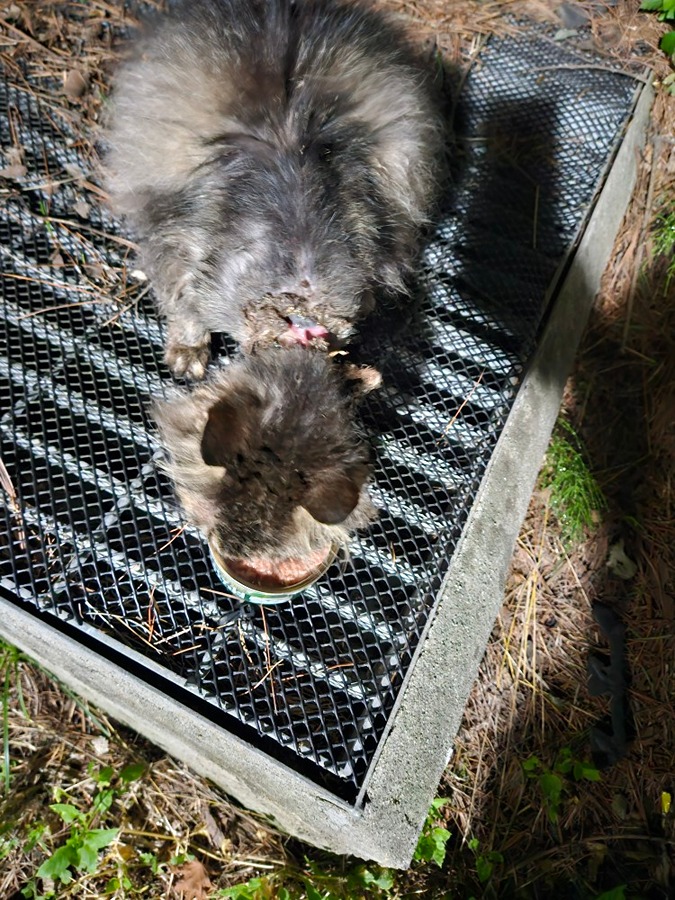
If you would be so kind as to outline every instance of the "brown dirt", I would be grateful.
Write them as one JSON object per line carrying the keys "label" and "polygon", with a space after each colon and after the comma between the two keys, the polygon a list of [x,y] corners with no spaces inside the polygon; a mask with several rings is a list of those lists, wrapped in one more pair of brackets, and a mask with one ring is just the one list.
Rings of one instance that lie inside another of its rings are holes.
{"label": "brown dirt", "polygon": [[[675,115],[672,99],[657,85],[650,135],[635,196],[617,241],[564,401],[564,412],[586,442],[591,465],[610,503],[596,530],[577,546],[564,547],[545,491],[536,491],[515,549],[505,601],[480,670],[440,792],[451,799],[444,814],[453,837],[444,869],[417,865],[398,880],[393,896],[590,898],[623,884],[628,897],[670,897],[675,885],[675,814],[661,805],[675,786],[675,725],[673,660],[675,656],[675,527],[673,512],[675,421],[675,283],[664,291],[666,259],[654,255],[651,237],[656,214],[673,200],[675,177]],[[96,790],[95,772],[108,765],[118,774],[126,764],[143,759],[147,774],[118,793],[113,808],[123,832],[97,874],[60,889],[59,897],[133,896],[120,880],[124,872],[147,898],[196,896],[289,866],[304,869],[304,854],[339,873],[343,864],[288,840],[140,737],[114,725],[57,685],[34,664],[4,656],[9,690],[9,729],[12,782],[0,805],[0,898],[12,898],[68,832],[48,806],[57,798],[89,810]],[[0,5],[0,51],[4,65],[17,74],[16,60],[25,59],[35,72],[60,76],[63,91],[42,98],[86,133],[95,134],[115,51],[114,34],[122,19],[118,2],[3,1]],[[567,747],[578,761],[589,759],[588,730],[608,712],[607,699],[588,695],[587,662],[589,649],[608,650],[590,611],[595,600],[617,609],[625,623],[635,736],[627,756],[594,783],[565,776],[558,820],[548,818],[537,781],[525,775],[522,763],[535,755],[550,770]],[[449,62],[466,70],[487,35],[515,28],[507,13],[558,21],[562,4],[540,0],[454,0],[382,0],[382,4],[404,18],[417,39],[437,44]],[[651,64],[657,83],[670,69],[657,44],[664,27],[626,0],[604,4],[583,1],[571,5],[589,12],[593,41],[611,57]],[[620,541],[637,571],[621,579],[607,565],[609,551]],[[478,854],[498,853],[491,882],[480,884],[470,839],[479,840]],[[51,828],[31,844],[29,830],[41,822]],[[157,867],[141,863],[139,853],[154,854]],[[101,190],[91,184],[91,203],[99,202]],[[192,853],[205,870],[180,857]],[[20,157],[2,163],[21,166]]]}

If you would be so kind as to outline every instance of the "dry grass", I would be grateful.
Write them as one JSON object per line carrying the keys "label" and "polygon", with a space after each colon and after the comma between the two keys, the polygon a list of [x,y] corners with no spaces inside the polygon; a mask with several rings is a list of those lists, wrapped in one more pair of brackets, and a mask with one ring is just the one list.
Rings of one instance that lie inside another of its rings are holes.
{"label": "dry grass", "polygon": [[[675,437],[675,290],[664,293],[666,260],[652,255],[651,226],[675,186],[675,116],[672,99],[659,95],[653,112],[652,131],[634,201],[618,239],[580,355],[566,391],[564,410],[588,446],[592,466],[610,503],[601,525],[572,551],[564,547],[545,492],[535,493],[514,554],[505,602],[474,687],[441,792],[452,798],[446,815],[453,838],[446,867],[438,873],[420,866],[401,876],[394,893],[401,896],[592,897],[621,883],[629,886],[628,896],[668,897],[675,884],[675,816],[662,811],[662,792],[673,792],[675,772],[674,660],[675,656],[675,528],[673,508]],[[304,852],[338,871],[340,864],[286,839],[141,738],[116,726],[70,695],[30,661],[5,656],[11,782],[0,803],[0,898],[12,898],[68,834],[50,807],[58,788],[78,809],[89,810],[96,791],[95,772],[108,765],[118,774],[128,763],[143,761],[148,768],[142,778],[119,792],[105,822],[121,827],[120,837],[104,852],[99,870],[58,892],[61,897],[131,897],[130,888],[110,886],[125,873],[147,898],[205,896],[215,889],[280,869],[295,870]],[[87,203],[101,202],[94,143],[118,35],[127,21],[118,3],[93,0],[87,3],[13,0],[0,5],[0,52],[4,66],[20,81],[19,61],[40,78],[57,80],[63,90],[44,89],[40,96],[54,119],[79,128],[93,176],[81,185]],[[597,599],[618,609],[626,622],[635,738],[628,756],[595,783],[568,781],[556,823],[547,818],[537,782],[524,776],[522,762],[534,755],[551,769],[564,747],[580,759],[588,758],[588,729],[608,711],[606,699],[589,697],[586,671],[588,650],[606,647],[590,612]],[[439,46],[450,63],[467,69],[487,35],[516,27],[506,14],[555,19],[554,6],[544,0],[475,3],[468,0],[382,0],[382,4],[404,18],[417,38]],[[668,68],[656,49],[662,29],[633,3],[622,0],[604,10],[587,3],[595,42],[612,58],[652,63],[662,78]],[[125,302],[136,297],[133,278],[92,269],[92,297],[103,287]],[[478,883],[474,857],[466,842],[476,836],[481,852],[496,851],[504,857],[487,886]],[[621,540],[638,570],[630,580],[619,579],[606,566],[609,549]],[[86,243],[87,225],[79,221],[61,223]],[[180,867],[184,854],[192,854],[205,870]],[[18,140],[14,157],[3,160],[2,166],[22,166]],[[29,834],[39,824],[47,828],[31,849]]]}

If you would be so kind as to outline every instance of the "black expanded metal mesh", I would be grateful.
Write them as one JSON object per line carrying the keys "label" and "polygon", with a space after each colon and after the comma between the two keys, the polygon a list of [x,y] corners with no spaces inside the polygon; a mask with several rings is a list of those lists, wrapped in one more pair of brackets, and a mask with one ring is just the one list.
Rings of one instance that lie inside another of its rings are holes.
{"label": "black expanded metal mesh", "polygon": [[575,238],[634,101],[635,83],[630,77],[601,68],[542,37],[491,40],[464,86],[457,121],[459,166],[445,214],[426,246],[419,278],[419,302],[407,318],[384,309],[365,329],[360,354],[382,369],[385,387],[364,402],[363,418],[378,457],[372,495],[382,514],[372,528],[354,538],[350,560],[338,564],[294,602],[265,610],[224,597],[199,534],[184,525],[155,459],[161,451],[146,412],[150,396],[161,395],[169,379],[162,362],[162,329],[124,233],[98,203],[90,165],[69,122],[48,102],[49,86],[43,77],[36,86],[8,72],[0,81],[0,116],[5,154],[0,233],[4,277],[0,324],[0,454],[6,468],[0,513],[0,583],[4,596],[46,616],[55,626],[74,630],[124,665],[124,645],[141,653],[170,693],[350,800],[357,797],[435,602],[440,586],[536,340],[550,287]]}

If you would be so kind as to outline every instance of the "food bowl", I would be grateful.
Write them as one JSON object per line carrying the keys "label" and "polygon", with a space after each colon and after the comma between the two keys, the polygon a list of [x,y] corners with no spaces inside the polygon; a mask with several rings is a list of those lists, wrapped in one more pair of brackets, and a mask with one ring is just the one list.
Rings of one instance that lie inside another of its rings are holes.
{"label": "food bowl", "polygon": [[265,605],[275,605],[287,602],[317,581],[328,569],[337,555],[338,546],[335,542],[329,546],[325,556],[320,563],[298,581],[288,584],[282,584],[278,586],[261,585],[253,580],[232,572],[226,561],[215,547],[209,542],[210,555],[217,573],[224,586],[236,596],[245,601]]}

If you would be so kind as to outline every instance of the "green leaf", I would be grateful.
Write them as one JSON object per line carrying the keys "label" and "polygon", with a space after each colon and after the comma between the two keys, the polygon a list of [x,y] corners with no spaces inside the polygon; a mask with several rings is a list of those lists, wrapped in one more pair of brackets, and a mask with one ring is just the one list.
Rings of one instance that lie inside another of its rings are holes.
{"label": "green leaf", "polygon": [[138,856],[142,863],[150,867],[152,874],[157,874],[158,870],[158,861],[156,856],[154,853],[148,852],[138,851]]}
{"label": "green leaf", "polygon": [[675,52],[675,29],[665,34],[661,39],[659,46],[665,53],[672,56]]}
{"label": "green leaf", "polygon": [[138,763],[134,764],[130,764],[121,770],[119,778],[125,783],[129,783],[138,780],[144,774],[146,767],[144,763]]}
{"label": "green leaf", "polygon": [[114,771],[111,766],[107,766],[102,769],[97,773],[92,773],[92,776],[96,782],[102,785],[106,785],[110,784],[114,775]]}
{"label": "green leaf", "polygon": [[[133,884],[127,876],[123,874],[121,878],[115,876],[108,881],[104,889],[104,893],[111,894],[122,890],[129,891],[133,889]],[[126,892],[123,896],[127,896]]]}
{"label": "green leaf", "polygon": [[322,895],[311,883],[305,880],[305,887],[307,894],[307,900],[323,900]]}
{"label": "green leaf", "polygon": [[279,889],[277,896],[277,900],[291,900],[291,896],[288,890],[283,887]]}
{"label": "green leaf", "polygon": [[85,841],[80,847],[77,853],[76,869],[81,872],[92,874],[96,871],[98,864],[98,850]]}
{"label": "green leaf", "polygon": [[94,829],[85,833],[84,838],[84,842],[92,848],[97,851],[106,847],[114,841],[118,837],[120,828],[112,828],[110,829]]}
{"label": "green leaf", "polygon": [[541,763],[537,756],[532,756],[522,762],[523,770],[527,773],[534,773],[537,769],[541,768]]}
{"label": "green leaf", "polygon": [[380,869],[380,872],[373,882],[376,887],[385,892],[391,891],[395,882],[395,874],[389,869]]}
{"label": "green leaf", "polygon": [[653,11],[660,10],[662,7],[663,0],[643,0],[640,6],[640,11]]}
{"label": "green leaf", "polygon": [[377,868],[375,871],[363,865],[354,868],[348,877],[348,887],[354,890],[364,887],[369,888],[375,887],[383,891],[389,891],[393,887],[394,881],[394,876],[391,870]]}
{"label": "green leaf", "polygon": [[40,844],[42,847],[41,839],[46,829],[46,825],[42,823],[38,823],[31,829],[29,831],[26,837],[26,842],[24,846],[24,849],[26,853],[32,852],[36,845]]}
{"label": "green leaf", "polygon": [[110,809],[114,801],[117,792],[112,788],[106,788],[100,791],[94,796],[93,805],[95,810],[100,813],[105,812]]}
{"label": "green leaf", "polygon": [[440,867],[442,866],[446,855],[446,844],[452,834],[444,828],[436,827],[422,834],[420,838],[413,858],[418,861],[433,862]]}
{"label": "green leaf", "polygon": [[602,776],[599,770],[589,762],[579,761],[575,763],[573,775],[576,780],[582,780],[582,779],[593,782],[597,782],[601,780]]}
{"label": "green leaf", "polygon": [[84,815],[74,806],[70,804],[55,803],[50,805],[50,809],[57,813],[64,822],[68,824],[76,820],[81,822],[84,818]]}
{"label": "green leaf", "polygon": [[493,863],[487,858],[481,855],[476,858],[476,869],[479,881],[483,884],[489,880],[492,874],[493,868]]}
{"label": "green leaf", "polygon": [[257,877],[251,879],[247,882],[232,886],[219,892],[218,896],[224,898],[231,898],[231,900],[255,900],[256,893],[263,888],[264,884],[263,878]]}
{"label": "green leaf", "polygon": [[540,787],[543,794],[549,818],[551,822],[555,823],[558,817],[558,813],[563,785],[563,781],[559,776],[552,773],[545,773],[539,776]]}
{"label": "green leaf", "polygon": [[187,853],[180,853],[173,856],[169,861],[169,865],[174,866],[180,866],[186,862],[194,860],[194,855]]}
{"label": "green leaf", "polygon": [[434,816],[439,812],[441,808],[450,802],[451,798],[439,797],[440,798],[435,798],[430,807],[429,813],[427,818],[430,818]]}
{"label": "green leaf", "polygon": [[625,900],[625,895],[626,885],[622,884],[596,897],[596,900]]}
{"label": "green leaf", "polygon": [[64,884],[73,879],[70,870],[70,866],[75,865],[77,860],[77,854],[76,849],[67,843],[59,848],[46,860],[42,864],[37,871],[36,876],[42,878],[60,879]]}

